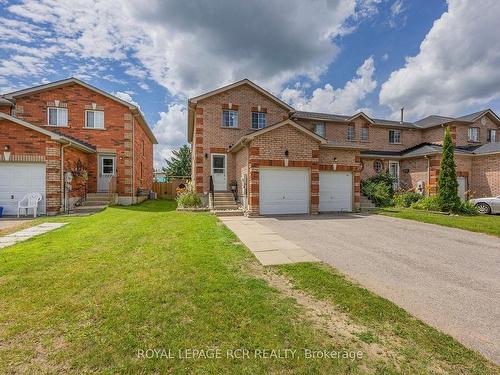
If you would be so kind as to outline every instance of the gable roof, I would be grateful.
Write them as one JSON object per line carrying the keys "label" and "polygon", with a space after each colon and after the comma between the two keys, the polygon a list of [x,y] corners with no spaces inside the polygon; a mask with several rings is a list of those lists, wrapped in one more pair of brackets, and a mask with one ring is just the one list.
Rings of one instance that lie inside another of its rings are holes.
{"label": "gable roof", "polygon": [[138,107],[107,92],[89,84],[74,77],[71,77],[66,79],[61,80],[24,89],[16,91],[3,95],[7,99],[14,99],[38,92],[49,90],[54,88],[71,84],[77,84],[102,95],[129,108],[133,114],[137,117],[139,123],[153,143],[157,144],[158,142],[142,113]]}
{"label": "gable roof", "polygon": [[204,94],[188,99],[188,142],[191,142],[193,138],[194,124],[194,108],[199,101],[232,89],[245,85],[249,86],[261,94],[277,104],[291,112],[295,109],[280,99],[269,92],[248,79],[246,78],[236,82],[208,92]]}
{"label": "gable roof", "polygon": [[410,122],[404,122],[402,123],[398,121],[381,119],[371,118],[362,112],[358,112],[356,115],[352,116],[335,114],[331,114],[315,112],[297,111],[292,114],[292,118],[312,120],[332,122],[348,122],[360,116],[362,116],[368,120],[371,124],[381,126],[396,127],[411,128],[415,128],[414,124]]}
{"label": "gable roof", "polygon": [[42,134],[49,137],[53,140],[66,144],[70,144],[74,147],[88,153],[93,153],[96,151],[93,146],[77,139],[73,137],[69,137],[62,134],[45,129],[4,113],[0,112],[0,119],[4,119]]}
{"label": "gable roof", "polygon": [[317,141],[322,144],[327,144],[327,140],[304,127],[298,124],[291,119],[287,119],[269,126],[258,130],[244,136],[240,138],[236,144],[230,147],[230,151],[235,151],[241,147],[245,143],[252,140],[257,137],[266,133],[277,129],[288,124],[304,134],[313,138]]}
{"label": "gable roof", "polygon": [[359,117],[361,117],[363,118],[372,124],[374,124],[374,121],[368,116],[365,113],[361,111],[352,116],[345,120],[348,121],[352,121]]}

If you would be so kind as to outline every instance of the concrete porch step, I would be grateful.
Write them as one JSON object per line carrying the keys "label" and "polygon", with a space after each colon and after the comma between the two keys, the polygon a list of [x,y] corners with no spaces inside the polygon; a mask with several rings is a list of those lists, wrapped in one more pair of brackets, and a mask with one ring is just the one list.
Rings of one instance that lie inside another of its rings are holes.
{"label": "concrete porch step", "polygon": [[215,204],[214,207],[214,209],[219,210],[227,210],[238,209],[238,205],[236,204],[223,204],[225,205],[219,204]]}
{"label": "concrete porch step", "polygon": [[219,209],[215,209],[211,211],[217,216],[244,216],[244,214],[243,210],[239,209],[223,209],[225,210]]}
{"label": "concrete porch step", "polygon": [[74,213],[86,213],[90,214],[91,213],[95,213],[99,212],[103,210],[108,206],[106,205],[96,205],[92,206],[78,206],[73,208]]}
{"label": "concrete porch step", "polygon": [[215,198],[214,202],[217,203],[222,203],[220,204],[229,203],[235,203],[234,197],[230,197],[232,198]]}
{"label": "concrete porch step", "polygon": [[106,206],[110,204],[110,202],[106,200],[100,200],[94,199],[92,200],[87,200],[82,203],[82,206]]}

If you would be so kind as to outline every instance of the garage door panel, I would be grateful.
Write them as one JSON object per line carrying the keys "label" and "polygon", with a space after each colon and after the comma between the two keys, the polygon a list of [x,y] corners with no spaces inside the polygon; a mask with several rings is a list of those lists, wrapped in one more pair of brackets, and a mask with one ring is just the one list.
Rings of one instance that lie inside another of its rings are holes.
{"label": "garage door panel", "polygon": [[4,215],[17,215],[17,203],[28,193],[33,192],[37,192],[41,193],[43,198],[39,205],[39,213],[45,214],[46,174],[45,164],[33,163],[0,163],[0,204],[4,209]]}
{"label": "garage door panel", "polygon": [[352,172],[320,172],[320,191],[319,212],[326,212],[352,211],[352,193],[353,189]]}
{"label": "garage door panel", "polygon": [[260,173],[260,214],[297,214],[309,212],[309,173],[308,169],[279,168],[261,168]]}

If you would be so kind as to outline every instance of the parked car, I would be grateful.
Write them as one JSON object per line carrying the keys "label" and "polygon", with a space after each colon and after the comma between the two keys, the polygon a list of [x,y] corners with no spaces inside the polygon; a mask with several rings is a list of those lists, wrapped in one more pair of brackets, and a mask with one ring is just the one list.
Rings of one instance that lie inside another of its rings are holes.
{"label": "parked car", "polygon": [[498,197],[487,197],[483,198],[471,199],[470,202],[475,205],[482,214],[500,214],[500,196],[496,196]]}

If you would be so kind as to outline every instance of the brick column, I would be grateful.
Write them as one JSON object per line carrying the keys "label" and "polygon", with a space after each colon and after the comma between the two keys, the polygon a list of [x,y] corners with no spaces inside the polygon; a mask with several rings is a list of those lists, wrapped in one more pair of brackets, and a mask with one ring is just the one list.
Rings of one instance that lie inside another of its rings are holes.
{"label": "brick column", "polygon": [[133,191],[133,147],[132,145],[133,139],[132,132],[133,134],[132,115],[129,113],[124,113],[124,158],[123,163],[124,167],[123,174],[124,176],[123,181],[123,185],[121,179],[117,179],[117,186],[118,194],[122,192],[127,196],[133,196],[134,192]]}
{"label": "brick column", "polygon": [[312,160],[310,168],[311,178],[310,185],[311,183],[310,190],[310,214],[318,214],[319,208],[319,149],[316,150],[312,150]]}
{"label": "brick column", "polygon": [[48,140],[46,143],[46,209],[47,215],[54,215],[60,212],[61,206],[61,171],[60,167],[61,159],[61,145],[54,141]]}
{"label": "brick column", "polygon": [[194,135],[194,144],[195,146],[193,151],[195,158],[194,156],[195,165],[193,166],[195,171],[195,180],[193,181],[197,193],[204,193],[204,167],[203,165],[204,161],[203,138],[203,128],[204,122],[203,115],[204,111],[202,107],[197,107],[195,112]]}
{"label": "brick column", "polygon": [[429,196],[436,195],[438,190],[438,182],[440,167],[440,159],[435,159],[435,158],[430,160],[429,183],[428,190]]}
{"label": "brick column", "polygon": [[259,215],[260,213],[259,199],[260,189],[260,165],[259,160],[251,157],[259,157],[260,152],[258,147],[250,147],[249,153],[250,157],[248,163],[248,214],[251,216]]}
{"label": "brick column", "polygon": [[353,173],[354,177],[354,210],[360,210],[361,185],[361,163],[360,156],[356,154],[355,158],[355,162],[357,166],[354,171]]}

